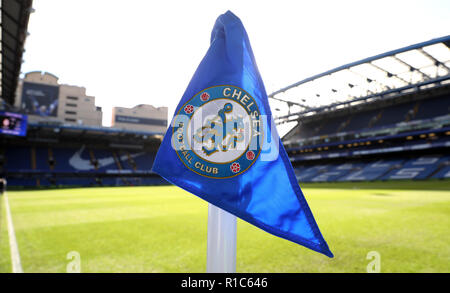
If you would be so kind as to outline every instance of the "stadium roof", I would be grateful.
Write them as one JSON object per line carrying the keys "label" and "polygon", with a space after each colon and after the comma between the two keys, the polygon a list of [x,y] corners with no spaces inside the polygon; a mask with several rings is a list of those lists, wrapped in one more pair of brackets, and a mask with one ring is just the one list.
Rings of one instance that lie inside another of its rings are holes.
{"label": "stadium roof", "polygon": [[22,57],[24,50],[24,45],[27,34],[27,29],[30,13],[33,12],[32,4],[32,0],[10,0],[6,1],[1,1],[1,51],[0,68],[1,66],[0,94],[1,98],[6,102],[12,105],[14,102],[14,96],[20,72],[22,61]]}
{"label": "stadium roof", "polygon": [[[300,81],[274,92],[269,95],[272,104],[278,112],[274,119],[278,124],[295,121],[299,118],[364,102],[370,99],[378,99],[394,93],[444,85],[450,83],[450,35],[447,36],[412,45],[347,64],[313,76]],[[284,107],[284,113],[279,109]]]}

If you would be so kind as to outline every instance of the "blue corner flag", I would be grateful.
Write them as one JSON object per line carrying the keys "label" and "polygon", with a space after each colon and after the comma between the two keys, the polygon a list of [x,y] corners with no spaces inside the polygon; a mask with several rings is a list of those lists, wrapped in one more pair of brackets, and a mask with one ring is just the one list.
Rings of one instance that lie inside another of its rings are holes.
{"label": "blue corner flag", "polygon": [[288,157],[274,126],[265,88],[257,67],[247,34],[240,19],[229,11],[219,16],[212,31],[210,47],[195,73],[180,102],[159,149],[152,169],[170,182],[188,191],[210,203],[272,234],[299,244],[333,258],[333,256],[318,227],[298,184]]}

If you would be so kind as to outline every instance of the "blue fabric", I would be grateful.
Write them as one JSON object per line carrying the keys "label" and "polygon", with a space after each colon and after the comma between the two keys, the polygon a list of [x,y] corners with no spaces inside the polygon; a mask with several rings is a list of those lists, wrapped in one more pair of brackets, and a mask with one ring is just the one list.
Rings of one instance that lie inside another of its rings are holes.
{"label": "blue fabric", "polygon": [[[189,169],[172,146],[174,118],[160,146],[153,166],[153,170],[172,183],[258,227],[274,235],[294,242],[331,257],[333,256],[320,232],[296,179],[290,161],[273,125],[263,126],[264,143],[261,154],[249,168],[241,174],[223,179],[205,177]],[[208,88],[223,85],[230,85],[243,89],[254,98],[261,114],[272,118],[264,85],[256,65],[247,34],[240,19],[229,11],[219,16],[212,31],[210,47],[195,73],[178,106],[175,113],[179,113],[192,98]],[[270,160],[263,159],[264,155],[268,156],[275,151],[277,155]]]}

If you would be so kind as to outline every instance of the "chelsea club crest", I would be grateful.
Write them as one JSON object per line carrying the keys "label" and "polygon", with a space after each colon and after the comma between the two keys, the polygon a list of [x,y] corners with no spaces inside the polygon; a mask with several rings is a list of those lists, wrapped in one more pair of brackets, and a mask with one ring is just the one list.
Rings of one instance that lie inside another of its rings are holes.
{"label": "chelsea club crest", "polygon": [[172,144],[180,159],[187,168],[200,175],[212,178],[228,178],[236,176],[248,170],[257,159],[261,151],[263,127],[257,103],[251,95],[242,89],[229,85],[222,85],[208,88],[198,93],[180,108],[173,122]]}

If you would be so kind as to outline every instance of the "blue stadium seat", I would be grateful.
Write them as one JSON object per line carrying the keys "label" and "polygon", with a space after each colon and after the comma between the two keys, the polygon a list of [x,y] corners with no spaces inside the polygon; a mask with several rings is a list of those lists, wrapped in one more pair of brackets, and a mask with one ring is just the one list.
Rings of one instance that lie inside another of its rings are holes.
{"label": "blue stadium seat", "polygon": [[28,147],[8,147],[6,150],[5,154],[6,160],[5,169],[9,171],[22,171],[31,170],[31,149]]}
{"label": "blue stadium seat", "polygon": [[37,183],[36,180],[37,179],[27,178],[8,178],[7,180],[8,186],[21,187],[35,187]]}
{"label": "blue stadium seat", "polygon": [[[150,185],[159,184],[167,184],[167,182],[158,177],[144,179],[139,177],[107,177],[97,181],[94,177],[79,177],[81,173],[89,172],[96,173],[117,173],[118,167],[112,150],[106,149],[98,149],[59,147],[51,147],[50,152],[48,147],[35,147],[34,149],[36,156],[36,168],[32,171],[32,155],[33,151],[32,147],[9,147],[4,149],[4,156],[6,159],[3,167],[7,174],[14,172],[40,172],[39,182],[39,186],[61,185],[66,186],[96,186],[100,185],[111,186],[135,186],[145,184]],[[129,157],[137,164],[137,171],[150,171],[155,157],[155,153],[143,152],[130,152],[130,155],[126,151],[116,152],[117,156],[123,170],[132,173],[134,169]],[[10,177],[15,175],[6,175],[11,186],[37,186],[37,179],[22,178]],[[57,177],[51,181],[53,177],[52,173],[74,173],[73,177]],[[100,167],[96,171],[92,163],[91,152]],[[54,160],[54,168],[50,169],[49,159],[51,153]]]}
{"label": "blue stadium seat", "polygon": [[369,127],[369,123],[372,118],[378,114],[379,110],[369,110],[371,111],[366,111],[352,115],[349,124],[342,130],[348,132],[355,131],[367,128]]}
{"label": "blue stadium seat", "polygon": [[[95,158],[98,162],[98,170],[99,172],[103,172],[109,170],[118,170],[118,167],[115,160],[114,159],[113,153],[109,150],[103,149],[96,149],[93,151],[94,153]],[[120,160],[119,157],[118,155],[118,159]]]}
{"label": "blue stadium seat", "polygon": [[338,181],[370,181],[380,179],[381,176],[392,169],[400,167],[404,160],[379,160],[374,162],[361,165],[360,169],[354,170],[345,176]]}
{"label": "blue stadium seat", "polygon": [[310,167],[306,167],[302,170],[296,172],[296,176],[298,181],[303,182],[311,182],[313,178],[314,178],[320,173],[326,172],[329,166],[327,165],[318,165]]}
{"label": "blue stadium seat", "polygon": [[[121,163],[122,169],[129,170],[133,170],[133,167],[130,162],[128,155],[126,151],[121,151],[117,152],[117,154],[119,157]],[[131,157],[131,154],[130,155]]]}
{"label": "blue stadium seat", "polygon": [[372,123],[372,128],[380,127],[384,127],[389,125],[393,125],[400,122],[404,122],[406,119],[408,112],[414,107],[415,103],[403,103],[401,104],[387,107],[383,109],[381,114],[381,118],[378,120],[373,124]]}
{"label": "blue stadium seat", "polygon": [[56,181],[56,185],[71,186],[92,186],[96,185],[94,178],[58,178]]}
{"label": "blue stadium seat", "polygon": [[[153,165],[154,157],[155,159],[155,154],[149,153],[145,153],[135,157],[134,160],[136,162],[137,168],[138,170],[149,171],[150,171]],[[140,153],[135,153],[138,154]]]}
{"label": "blue stadium seat", "polygon": [[[299,138],[308,138],[318,136],[331,135],[340,132],[358,132],[368,128],[373,129],[387,127],[400,122],[427,119],[450,114],[450,97],[444,96],[435,98],[427,99],[420,101],[413,101],[385,107],[380,109],[364,110],[348,115],[337,117],[323,118],[322,120],[305,123],[298,126],[295,136]],[[376,116],[380,114],[380,118],[372,121]]]}
{"label": "blue stadium seat", "polygon": [[160,177],[152,177],[148,178],[142,178],[141,183],[143,185],[167,185],[168,183],[167,181]]}
{"label": "blue stadium seat", "polygon": [[48,171],[50,170],[50,166],[48,162],[49,157],[48,156],[48,148],[38,147],[35,148],[36,152],[36,170],[44,171]]}
{"label": "blue stadium seat", "polygon": [[113,186],[120,185],[117,182],[117,178],[108,177],[106,178],[102,178],[102,184],[106,186]]}
{"label": "blue stadium seat", "polygon": [[427,119],[447,115],[450,113],[450,97],[444,96],[445,97],[440,97],[423,100],[420,105],[418,112],[415,117],[416,120],[423,119]]}
{"label": "blue stadium seat", "polygon": [[361,164],[357,164],[345,163],[328,167],[328,169],[324,172],[322,172],[310,180],[312,181],[310,182],[330,182],[337,181],[344,176],[357,169],[360,168]]}
{"label": "blue stadium seat", "polygon": [[74,172],[79,171],[73,167],[69,162],[70,160],[78,150],[79,149],[71,148],[62,148],[54,147],[56,148],[52,148],[54,161],[55,161],[54,166],[54,171],[57,172]]}
{"label": "blue stadium seat", "polygon": [[447,165],[442,168],[436,173],[432,176],[432,178],[443,179],[445,179],[450,178],[450,165]]}
{"label": "blue stadium seat", "polygon": [[41,178],[39,179],[40,185],[41,186],[45,186],[47,187],[52,185],[50,181],[46,178]]}
{"label": "blue stadium seat", "polygon": [[[319,136],[324,135],[336,133],[339,128],[341,124],[345,123],[348,118],[348,116],[344,116],[342,117],[334,117],[326,120],[326,121],[323,126],[322,124],[320,129],[315,135],[315,136]],[[313,123],[313,125],[318,125],[315,123]]]}
{"label": "blue stadium seat", "polygon": [[424,157],[415,158],[408,161],[399,169],[393,170],[386,174],[382,179],[392,180],[405,179],[424,179],[428,178],[431,174],[437,170],[440,165],[446,158],[438,156],[422,156]]}

